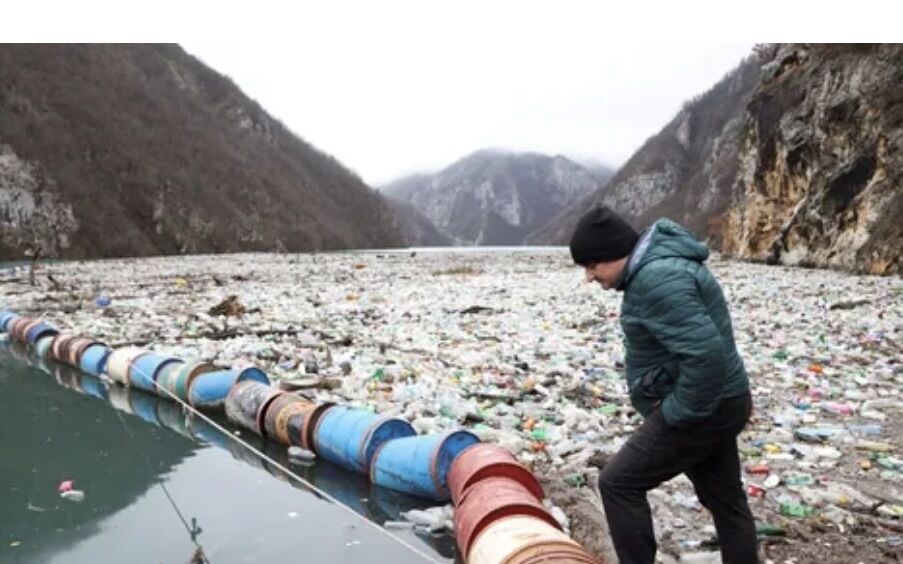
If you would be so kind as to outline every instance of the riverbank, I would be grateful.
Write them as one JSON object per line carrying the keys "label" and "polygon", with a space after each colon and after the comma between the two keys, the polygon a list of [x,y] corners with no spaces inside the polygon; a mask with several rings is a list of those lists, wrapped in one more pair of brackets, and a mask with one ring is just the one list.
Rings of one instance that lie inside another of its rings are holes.
{"label": "riverbank", "polygon": [[[407,418],[420,433],[461,425],[510,449],[545,478],[550,498],[568,514],[573,534],[584,546],[606,556],[604,524],[594,490],[597,470],[636,425],[619,371],[623,353],[617,322],[620,295],[585,284],[563,249],[520,251],[387,252],[319,255],[235,255],[113,260],[50,265],[38,273],[36,288],[29,285],[26,269],[0,272],[5,305],[22,314],[43,315],[59,328],[96,338],[114,346],[134,342],[184,358],[199,357],[227,366],[251,360],[274,378],[303,389],[315,400],[349,402]],[[748,481],[768,493],[751,499],[759,523],[777,526],[765,551],[775,562],[806,561],[823,546],[825,562],[874,561],[899,555],[903,525],[903,481],[895,455],[903,445],[899,432],[901,422],[903,283],[898,279],[717,261],[711,263],[730,301],[737,339],[753,381],[757,416],[742,437]],[[651,496],[664,551],[671,556],[704,551],[713,534],[710,518],[700,508],[686,479],[672,480]],[[781,516],[800,511],[808,517]]]}

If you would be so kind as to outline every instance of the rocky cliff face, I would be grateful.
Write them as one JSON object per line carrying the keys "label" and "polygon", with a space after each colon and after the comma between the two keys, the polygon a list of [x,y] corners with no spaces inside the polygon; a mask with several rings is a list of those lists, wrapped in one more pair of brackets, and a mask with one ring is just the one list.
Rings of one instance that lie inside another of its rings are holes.
{"label": "rocky cliff face", "polygon": [[682,222],[723,252],[745,259],[792,265],[838,268],[873,273],[901,273],[900,250],[903,246],[903,152],[903,89],[903,47],[894,45],[851,46],[785,45],[763,46],[711,90],[686,105],[677,117],[640,149],[605,188],[564,211],[533,239],[538,242],[566,243],[581,212],[600,201],[623,213],[640,229],[662,215]]}
{"label": "rocky cliff face", "polygon": [[209,252],[328,249],[396,246],[403,243],[399,227],[384,199],[338,162],[295,136],[228,80],[173,45],[1,45],[0,50],[0,260],[21,257],[27,250],[41,248],[45,255],[70,258]]}
{"label": "rocky cliff face", "polygon": [[736,174],[736,164],[743,110],[757,81],[758,63],[750,57],[708,91],[684,105],[680,112],[657,134],[650,138],[617,172],[607,184],[586,198],[568,207],[530,238],[532,242],[566,244],[581,214],[594,204],[603,203],[617,210],[637,227],[643,227],[663,215],[680,221],[700,234],[718,236],[720,227],[720,218],[728,207],[731,190]]}
{"label": "rocky cliff face", "polygon": [[587,195],[598,187],[598,181],[585,168],[562,156],[551,157],[532,153],[510,153],[492,150],[482,150],[460,160],[434,175],[420,175],[400,180],[383,188],[383,192],[393,198],[410,203],[433,223],[438,231],[459,245],[521,245],[530,233],[542,226],[560,210]]}
{"label": "rocky cliff face", "polygon": [[900,255],[903,248],[903,83],[903,46],[821,46],[785,45],[764,53],[763,78],[747,108],[738,175],[724,229],[723,250],[742,257],[794,265],[825,266],[881,274],[901,271]]}

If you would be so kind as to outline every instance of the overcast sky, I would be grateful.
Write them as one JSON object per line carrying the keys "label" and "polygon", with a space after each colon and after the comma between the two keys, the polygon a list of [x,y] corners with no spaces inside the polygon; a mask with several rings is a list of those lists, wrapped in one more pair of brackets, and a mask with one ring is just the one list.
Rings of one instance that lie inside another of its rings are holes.
{"label": "overcast sky", "polygon": [[301,137],[334,156],[374,186],[411,172],[436,170],[479,148],[496,147],[593,158],[617,167],[676,114],[683,101],[709,88],[751,51],[752,44],[684,44],[621,40],[606,41],[606,29],[618,23],[605,20],[604,6],[573,13],[554,5],[559,12],[491,10],[489,6],[476,18],[473,13],[407,11],[404,18],[381,18],[380,26],[368,25],[366,13],[357,18],[326,11],[308,19],[299,18],[297,34],[271,42],[257,33],[245,41],[239,33],[233,41],[183,41],[183,48],[235,81],[249,95]]}

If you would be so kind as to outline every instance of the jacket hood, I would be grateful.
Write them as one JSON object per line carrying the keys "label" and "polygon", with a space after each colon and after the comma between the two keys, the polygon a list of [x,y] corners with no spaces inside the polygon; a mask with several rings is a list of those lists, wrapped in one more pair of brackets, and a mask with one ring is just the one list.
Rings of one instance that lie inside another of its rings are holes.
{"label": "jacket hood", "polygon": [[643,233],[632,254],[627,267],[627,272],[623,283],[624,287],[640,269],[651,262],[662,259],[671,258],[682,258],[698,262],[704,262],[709,256],[708,247],[697,239],[690,231],[666,217],[658,220]]}

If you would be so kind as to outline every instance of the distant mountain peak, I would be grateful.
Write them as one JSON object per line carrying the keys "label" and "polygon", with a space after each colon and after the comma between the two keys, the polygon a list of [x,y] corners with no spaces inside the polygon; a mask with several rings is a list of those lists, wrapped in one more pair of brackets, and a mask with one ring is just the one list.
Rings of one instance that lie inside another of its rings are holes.
{"label": "distant mountain peak", "polygon": [[381,188],[389,197],[409,203],[433,223],[438,231],[459,245],[522,245],[529,234],[543,225],[563,208],[594,191],[600,184],[592,173],[563,155],[551,156],[533,152],[518,152],[495,148],[484,148],[469,154],[432,175],[411,175]]}

